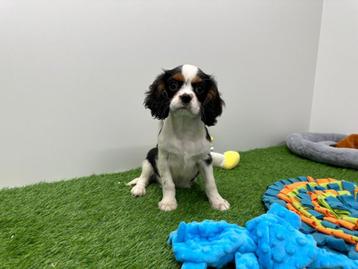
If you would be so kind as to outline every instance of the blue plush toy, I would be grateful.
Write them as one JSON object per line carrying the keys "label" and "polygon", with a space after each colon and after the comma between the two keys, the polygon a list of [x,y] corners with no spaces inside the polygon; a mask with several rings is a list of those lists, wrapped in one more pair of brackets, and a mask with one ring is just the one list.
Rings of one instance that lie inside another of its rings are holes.
{"label": "blue plush toy", "polygon": [[222,221],[217,222],[208,220],[202,222],[180,223],[178,229],[170,234],[168,242],[172,246],[175,257],[179,262],[183,263],[182,269],[204,269],[209,266],[219,268],[231,262],[235,262],[237,269],[281,269],[308,268],[312,269],[321,268],[332,268],[353,269],[358,268],[358,262],[350,259],[344,255],[330,252],[318,247],[312,236],[301,233],[298,229],[300,226],[300,219],[297,215],[278,204],[274,203],[268,212],[247,222],[245,228]]}

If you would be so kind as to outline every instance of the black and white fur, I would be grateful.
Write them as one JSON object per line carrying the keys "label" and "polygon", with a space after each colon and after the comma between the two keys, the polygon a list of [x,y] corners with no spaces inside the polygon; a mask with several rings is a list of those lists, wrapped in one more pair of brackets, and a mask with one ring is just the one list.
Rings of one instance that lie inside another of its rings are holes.
{"label": "black and white fur", "polygon": [[146,187],[152,179],[156,179],[161,183],[163,195],[162,199],[159,203],[159,208],[164,211],[170,211],[177,208],[177,203],[175,195],[175,187],[190,187],[200,172],[205,182],[205,191],[212,207],[219,210],[227,210],[230,206],[228,202],[222,198],[217,189],[213,172],[213,158],[210,153],[211,139],[206,126],[211,126],[216,123],[216,119],[222,112],[223,101],[218,90],[215,80],[195,66],[191,65],[184,65],[170,70],[166,70],[156,78],[146,93],[145,107],[150,109],[153,117],[162,120],[161,128],[159,133],[157,146],[149,151],[142,165],[142,171],[140,176],[127,184],[132,186],[131,193],[135,196],[143,196],[146,191]]}

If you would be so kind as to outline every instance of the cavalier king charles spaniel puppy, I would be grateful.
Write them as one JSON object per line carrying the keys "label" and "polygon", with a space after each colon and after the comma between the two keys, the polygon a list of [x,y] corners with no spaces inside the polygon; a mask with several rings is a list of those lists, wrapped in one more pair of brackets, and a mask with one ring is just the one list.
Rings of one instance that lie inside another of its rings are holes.
{"label": "cavalier king charles spaniel puppy", "polygon": [[176,192],[176,187],[189,188],[199,174],[204,178],[206,194],[211,205],[214,209],[223,210],[229,209],[230,205],[218,192],[213,172],[213,165],[216,161],[215,154],[211,154],[211,139],[206,126],[212,126],[217,122],[216,118],[221,114],[224,103],[221,97],[215,80],[196,66],[186,64],[170,70],[166,70],[156,78],[147,91],[144,103],[146,108],[150,109],[153,117],[161,120],[161,127],[159,132],[157,146],[149,151],[142,165],[142,171],[140,176],[127,184],[132,186],[131,192],[133,196],[143,196],[146,191],[146,187],[152,180],[156,180],[161,184],[163,195],[158,207],[165,212],[177,209]]}

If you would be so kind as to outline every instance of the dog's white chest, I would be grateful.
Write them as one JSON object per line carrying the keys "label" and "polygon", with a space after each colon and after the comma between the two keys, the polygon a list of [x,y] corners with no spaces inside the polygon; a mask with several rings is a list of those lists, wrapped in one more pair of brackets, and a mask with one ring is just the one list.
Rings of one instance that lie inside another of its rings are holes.
{"label": "dog's white chest", "polygon": [[194,178],[197,176],[198,172],[197,161],[198,163],[198,156],[193,156],[189,154],[186,153],[178,155],[179,154],[169,154],[169,158],[168,160],[169,166],[173,180],[176,186],[181,187],[190,187],[191,184]]}
{"label": "dog's white chest", "polygon": [[171,175],[176,186],[183,187],[190,187],[192,180],[198,175],[198,162],[206,158],[210,151],[210,142],[206,139],[204,126],[199,118],[196,122],[183,121],[178,124],[174,124],[172,118],[170,118],[165,121],[158,138],[158,146],[159,150],[164,152],[169,157],[167,159]]}
{"label": "dog's white chest", "polygon": [[160,142],[158,146],[168,154],[168,163],[171,174],[174,182],[177,187],[190,187],[193,181],[198,174],[198,162],[204,158],[209,152],[209,148],[206,142],[201,139],[196,141],[184,140],[175,139],[174,137],[170,138]]}

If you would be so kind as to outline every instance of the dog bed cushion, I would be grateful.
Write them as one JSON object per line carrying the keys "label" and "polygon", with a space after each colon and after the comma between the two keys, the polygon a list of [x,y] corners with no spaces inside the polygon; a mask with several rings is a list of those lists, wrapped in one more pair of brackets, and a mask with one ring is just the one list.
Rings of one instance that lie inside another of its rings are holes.
{"label": "dog bed cushion", "polygon": [[293,133],[287,137],[286,142],[289,149],[294,153],[301,156],[311,160],[336,166],[358,169],[358,150],[350,148],[336,148],[335,144],[347,136],[345,134],[313,133]]}

